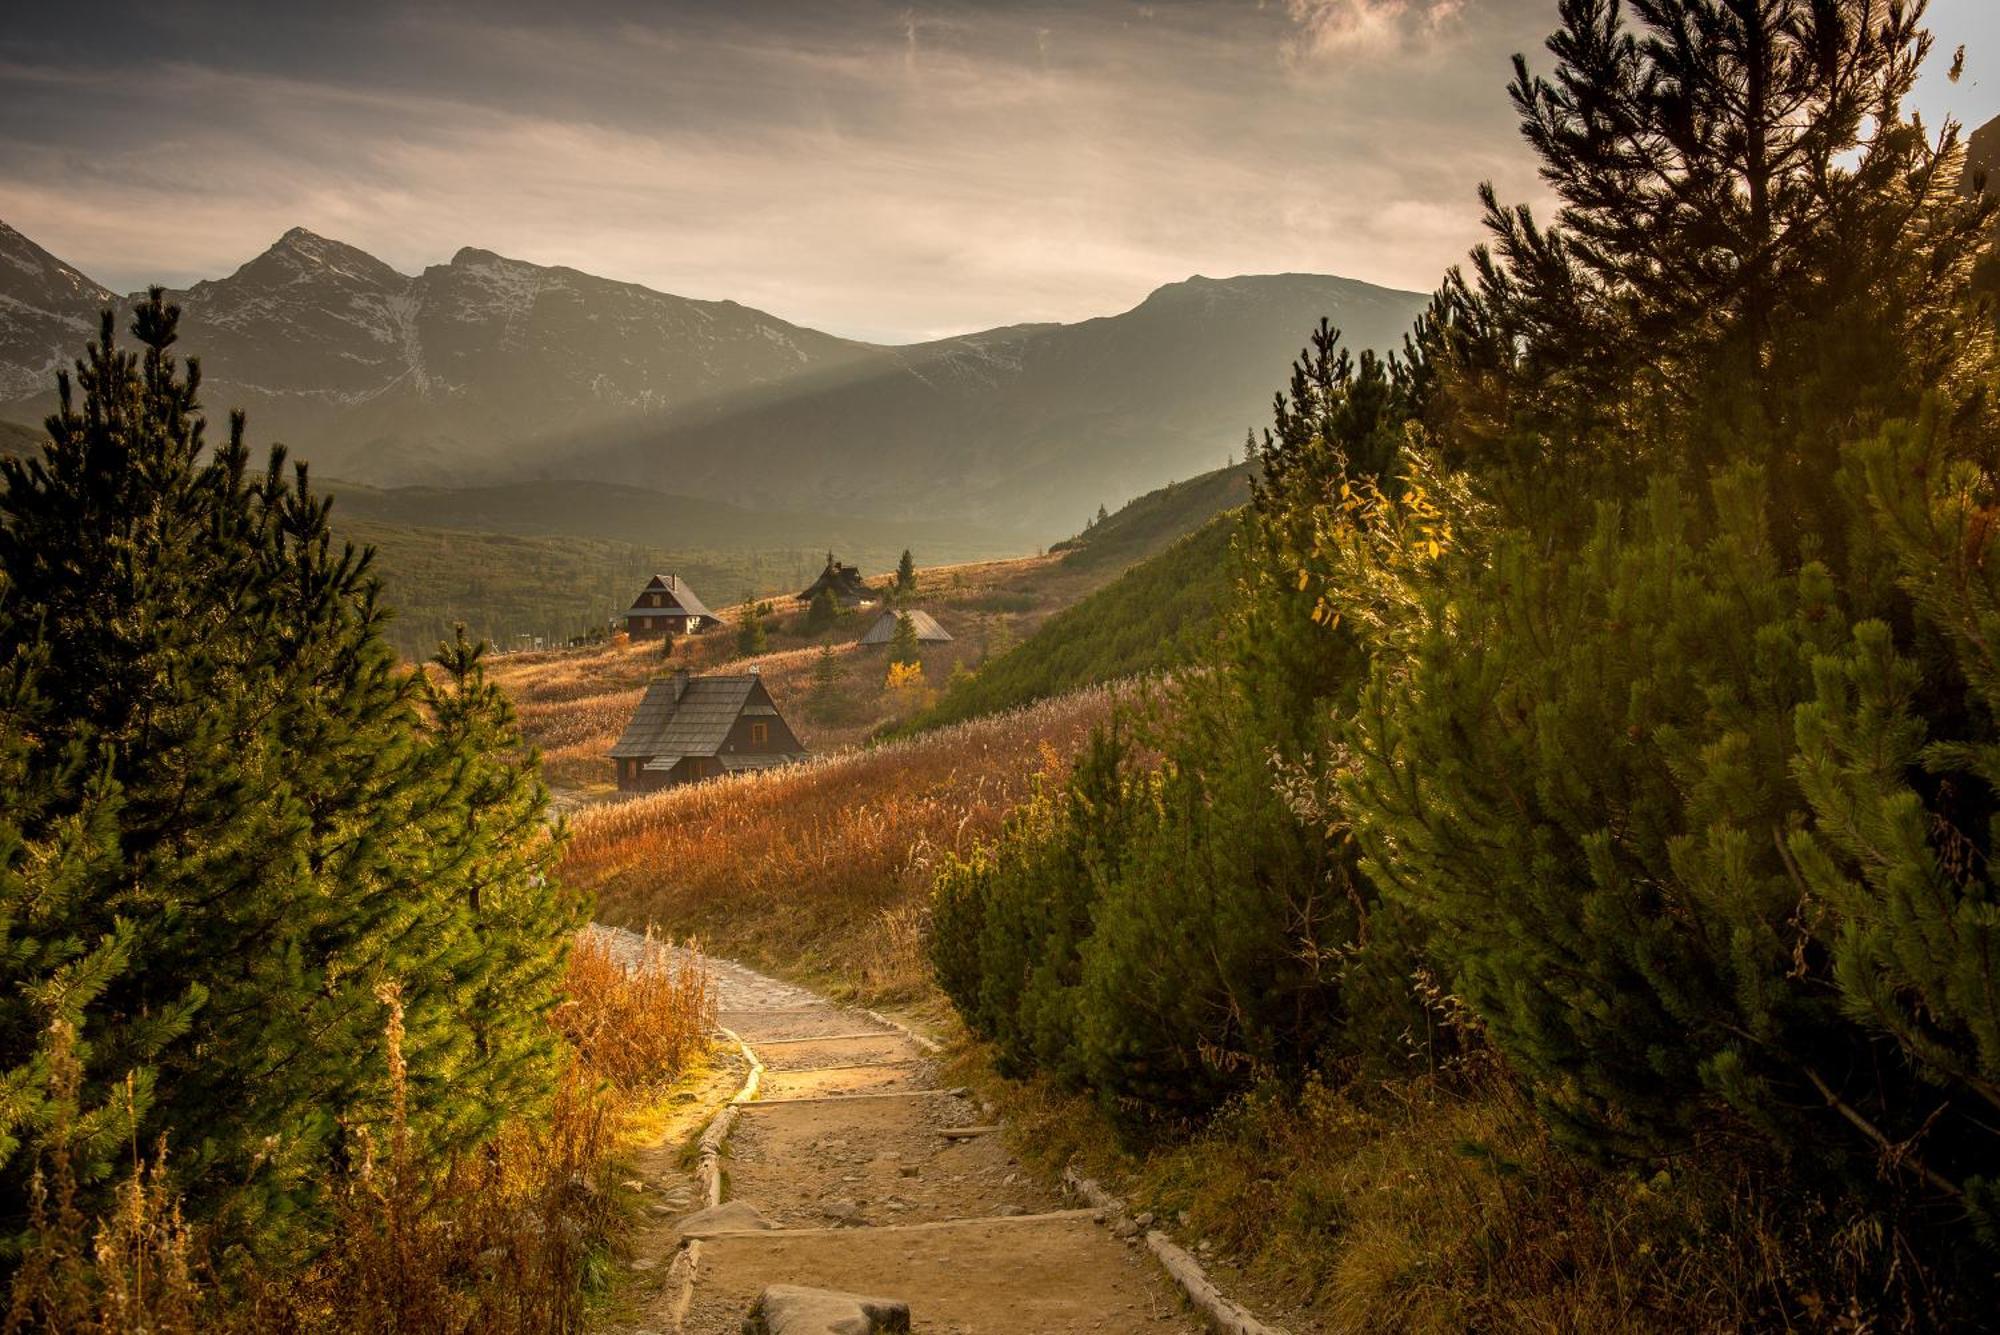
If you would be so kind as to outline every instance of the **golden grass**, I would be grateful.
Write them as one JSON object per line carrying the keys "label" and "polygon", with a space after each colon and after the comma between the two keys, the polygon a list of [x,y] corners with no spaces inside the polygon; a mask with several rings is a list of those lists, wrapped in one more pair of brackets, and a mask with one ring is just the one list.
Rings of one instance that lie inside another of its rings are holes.
{"label": "golden grass", "polygon": [[1038,773],[1062,771],[1093,727],[1109,717],[1117,692],[1102,687],[869,750],[843,752],[795,767],[740,775],[589,808],[574,819],[561,873],[572,883],[596,893],[600,921],[636,926],[656,921],[736,958],[857,996],[897,1000],[932,995],[922,947],[932,868],[943,852],[962,853],[994,835],[1006,814],[1026,796]]}
{"label": "golden grass", "polygon": [[1002,1108],[1022,1162],[1051,1178],[1069,1165],[1098,1178],[1202,1254],[1227,1291],[1295,1333],[1376,1330],[1440,1335],[1475,1330],[1613,1335],[1624,1332],[1725,1332],[1749,1329],[1876,1329],[1869,1311],[1882,1302],[1885,1248],[1862,1208],[1816,1213],[1780,1196],[1783,1172],[1756,1173],[1734,1158],[1724,1171],[1693,1157],[1669,1171],[1644,1173],[1603,1168],[1564,1152],[1512,1080],[1486,1056],[1447,1074],[1255,1092],[1185,1141],[1148,1148],[1122,1146],[1092,1100],[1038,1080],[1014,1083],[994,1074],[984,1047],[962,1049],[951,1074]]}

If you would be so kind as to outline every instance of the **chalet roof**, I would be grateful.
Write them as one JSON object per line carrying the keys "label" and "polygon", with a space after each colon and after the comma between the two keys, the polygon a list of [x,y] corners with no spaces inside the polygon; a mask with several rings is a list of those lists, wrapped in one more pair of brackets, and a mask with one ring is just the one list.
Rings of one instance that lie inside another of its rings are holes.
{"label": "chalet roof", "polygon": [[687,614],[719,620],[686,583],[673,574],[660,575],[656,574],[635,599],[634,605],[624,615],[628,618],[635,614],[658,614],[666,609],[645,607],[642,602],[646,595],[655,592],[665,592],[679,610]]}
{"label": "chalet roof", "polygon": [[817,579],[797,596],[800,601],[810,602],[821,588],[830,588],[837,598],[852,602],[871,601],[879,595],[862,578],[858,567],[830,560]]}
{"label": "chalet roof", "polygon": [[613,758],[712,756],[721,748],[759,680],[754,674],[692,677],[676,674],[652,680],[628,725],[610,753]]}
{"label": "chalet roof", "polygon": [[892,608],[883,611],[861,638],[861,645],[881,645],[890,643],[896,631],[898,616],[906,613],[912,620],[919,643],[950,643],[953,638],[928,612],[911,608],[902,614]]}

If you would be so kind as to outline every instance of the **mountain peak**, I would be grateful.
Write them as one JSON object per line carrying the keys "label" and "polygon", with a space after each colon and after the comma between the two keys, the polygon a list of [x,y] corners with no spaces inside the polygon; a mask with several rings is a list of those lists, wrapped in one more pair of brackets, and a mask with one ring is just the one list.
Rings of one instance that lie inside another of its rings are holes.
{"label": "mountain peak", "polygon": [[283,282],[322,280],[382,287],[400,287],[408,283],[408,278],[360,248],[320,235],[302,226],[293,226],[254,260],[239,270],[236,276]]}

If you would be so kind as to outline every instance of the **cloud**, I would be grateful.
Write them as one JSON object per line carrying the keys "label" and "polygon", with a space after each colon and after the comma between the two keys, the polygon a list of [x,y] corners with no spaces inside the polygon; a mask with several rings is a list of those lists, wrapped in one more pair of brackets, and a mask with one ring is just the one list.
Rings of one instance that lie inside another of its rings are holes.
{"label": "cloud", "polygon": [[[1118,3],[900,4],[826,0],[743,19],[728,7],[481,11],[397,9],[308,30],[263,20],[158,31],[136,10],[134,50],[0,36],[0,216],[101,281],[121,289],[227,273],[295,223],[358,245],[410,273],[468,244],[698,297],[733,298],[805,324],[887,342],[1023,321],[1085,318],[1134,305],[1156,286],[1192,275],[1316,270],[1422,290],[1480,237],[1475,183],[1493,177],[1508,197],[1540,198],[1505,105],[1506,58],[1546,28],[1545,0],[1489,0],[1462,15],[1433,16],[1438,0],[1397,0],[1397,45],[1380,59],[1285,64],[1312,27],[1282,9],[1198,3],[1155,5],[1149,17]],[[1444,57],[1418,52],[1435,17]]]}
{"label": "cloud", "polygon": [[1286,56],[1297,62],[1347,56],[1377,54],[1404,49],[1413,39],[1434,36],[1453,26],[1462,16],[1468,0],[1286,0],[1286,11],[1299,31],[1285,45]]}

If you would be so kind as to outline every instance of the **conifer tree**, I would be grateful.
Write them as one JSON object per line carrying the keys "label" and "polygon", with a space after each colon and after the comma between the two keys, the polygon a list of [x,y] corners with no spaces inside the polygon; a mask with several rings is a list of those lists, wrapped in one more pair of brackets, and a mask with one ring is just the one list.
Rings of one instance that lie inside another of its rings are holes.
{"label": "conifer tree", "polygon": [[913,617],[906,611],[897,613],[895,626],[889,649],[889,660],[891,664],[916,664],[921,662],[921,647]]}
{"label": "conifer tree", "polygon": [[895,578],[894,591],[901,598],[907,598],[915,593],[917,586],[916,571],[911,551],[905,548],[900,557]]}
{"label": "conifer tree", "polygon": [[[36,664],[38,724],[21,756],[20,788],[50,795],[35,807],[37,822],[99,821],[112,856],[94,860],[47,930],[89,951],[114,941],[122,958],[77,1022],[86,1103],[102,1105],[128,1073],[152,1071],[151,1097],[139,1116],[142,1142],[165,1133],[191,1207],[229,1239],[275,1254],[307,1245],[321,1218],[318,1181],[341,1145],[340,1123],[364,1127],[388,1114],[377,986],[395,982],[406,996],[412,1147],[429,1160],[470,1148],[507,1110],[531,1110],[553,1042],[540,1013],[579,907],[548,877],[552,848],[531,758],[518,751],[502,703],[463,654],[444,665],[447,690],[398,665],[386,644],[370,554],[335,541],[302,466],[288,477],[281,449],[253,474],[239,414],[221,443],[206,445],[195,364],[182,372],[172,354],[178,312],[155,293],[134,312],[140,356],[116,349],[111,314],[72,382],[66,374],[41,458],[0,462],[0,572],[11,614],[0,630],[0,665]],[[32,1026],[8,1032],[0,1069],[16,1070],[35,1041]],[[90,774],[97,755],[103,782],[59,783],[52,776]]]}
{"label": "conifer tree", "polygon": [[821,586],[809,602],[804,625],[809,633],[818,634],[830,629],[838,619],[838,605],[830,588]]}
{"label": "conifer tree", "polygon": [[768,638],[764,620],[765,608],[763,603],[750,603],[746,607],[737,631],[736,648],[739,657],[750,657],[763,654],[768,649]]}

